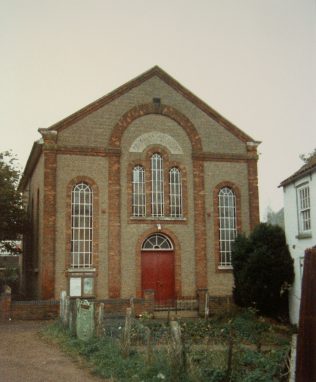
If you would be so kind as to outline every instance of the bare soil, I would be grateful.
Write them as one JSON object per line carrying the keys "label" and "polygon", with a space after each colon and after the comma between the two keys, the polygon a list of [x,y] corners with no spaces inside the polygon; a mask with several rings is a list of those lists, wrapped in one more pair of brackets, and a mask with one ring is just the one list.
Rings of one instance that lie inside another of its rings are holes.
{"label": "bare soil", "polygon": [[49,323],[46,321],[10,321],[0,323],[0,382],[7,382],[68,382],[72,381],[79,382],[99,382],[104,380],[91,375],[88,369],[81,364],[79,360],[75,361],[61,351],[58,346],[50,343],[46,343],[39,335],[39,331],[43,326]]}

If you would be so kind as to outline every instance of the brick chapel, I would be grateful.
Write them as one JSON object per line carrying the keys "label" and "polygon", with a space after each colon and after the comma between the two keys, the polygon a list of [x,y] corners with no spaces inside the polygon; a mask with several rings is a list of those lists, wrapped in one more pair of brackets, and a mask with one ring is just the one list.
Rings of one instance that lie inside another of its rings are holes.
{"label": "brick chapel", "polygon": [[61,291],[65,289],[72,297],[118,298],[142,297],[145,289],[154,289],[156,302],[185,298],[196,295],[198,289],[207,289],[210,296],[231,296],[233,283],[231,260],[231,246],[238,232],[248,233],[259,221],[257,166],[257,149],[258,143],[193,94],[157,66],[50,127],[38,129],[42,137],[34,143],[20,185],[23,192],[31,229],[24,241],[24,284],[28,297],[39,299],[58,299]]}

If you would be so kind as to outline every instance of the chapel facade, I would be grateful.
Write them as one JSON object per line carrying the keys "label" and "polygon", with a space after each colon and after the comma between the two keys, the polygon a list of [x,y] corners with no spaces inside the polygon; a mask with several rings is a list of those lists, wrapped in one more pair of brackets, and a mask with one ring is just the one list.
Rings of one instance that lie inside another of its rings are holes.
{"label": "chapel facade", "polygon": [[238,232],[248,233],[259,221],[258,181],[257,176],[257,142],[223,117],[157,66],[49,128],[39,129],[42,138],[34,143],[21,183],[31,228],[25,239],[24,284],[29,297],[40,299],[58,299],[61,291],[65,290],[73,297],[118,298],[142,297],[146,289],[154,289],[156,302],[195,296],[197,289],[207,289],[211,296],[231,296],[233,284],[231,260],[231,246]]}

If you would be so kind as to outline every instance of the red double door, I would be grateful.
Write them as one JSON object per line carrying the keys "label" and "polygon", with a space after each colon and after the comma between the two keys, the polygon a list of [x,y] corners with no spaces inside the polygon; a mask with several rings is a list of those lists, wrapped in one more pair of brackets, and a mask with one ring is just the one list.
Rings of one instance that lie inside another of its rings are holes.
{"label": "red double door", "polygon": [[151,289],[155,291],[155,302],[159,304],[171,303],[175,299],[174,266],[174,251],[142,251],[142,290]]}

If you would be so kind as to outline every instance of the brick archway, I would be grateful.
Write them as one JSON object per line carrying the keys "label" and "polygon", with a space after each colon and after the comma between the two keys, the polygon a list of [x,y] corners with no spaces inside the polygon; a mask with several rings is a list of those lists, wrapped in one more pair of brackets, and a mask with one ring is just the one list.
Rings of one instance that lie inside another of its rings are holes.
{"label": "brick archway", "polygon": [[170,106],[162,104],[158,106],[153,103],[149,103],[136,106],[131,109],[123,115],[113,129],[109,141],[109,146],[112,148],[120,148],[122,136],[125,131],[132,122],[138,118],[151,114],[156,114],[168,117],[176,122],[183,128],[187,135],[191,143],[193,151],[202,151],[202,144],[200,136],[192,122],[184,115],[176,109]]}
{"label": "brick archway", "polygon": [[[109,160],[109,200],[116,202],[109,203],[108,215],[109,229],[109,236],[116,239],[109,241],[108,254],[109,295],[112,299],[120,297],[121,291],[121,255],[119,246],[116,245],[121,239],[120,204],[120,152],[122,136],[126,130],[133,121],[146,115],[155,114],[167,117],[178,123],[186,133],[191,143],[193,153],[202,152],[202,143],[200,135],[191,121],[184,115],[173,107],[161,104],[149,103],[136,106],[125,113],[114,127],[109,140],[109,150],[108,154]],[[204,168],[203,161],[197,157],[193,157],[193,176],[194,198],[195,242],[196,284],[196,288],[207,288],[207,283],[206,239],[205,212],[204,187]],[[175,268],[176,275],[175,286],[177,295],[181,295],[179,283],[177,285],[177,261],[176,259]]]}
{"label": "brick archway", "polygon": [[145,239],[152,235],[156,233],[162,234],[169,238],[173,244],[174,258],[175,276],[174,274],[175,280],[175,291],[176,297],[181,297],[182,293],[181,282],[181,251],[180,244],[177,238],[171,230],[165,229],[162,231],[157,232],[157,229],[153,228],[145,231],[139,238],[137,242],[135,250],[136,256],[136,262],[135,266],[136,272],[136,295],[139,299],[142,295],[141,274],[141,261],[142,245]]}

